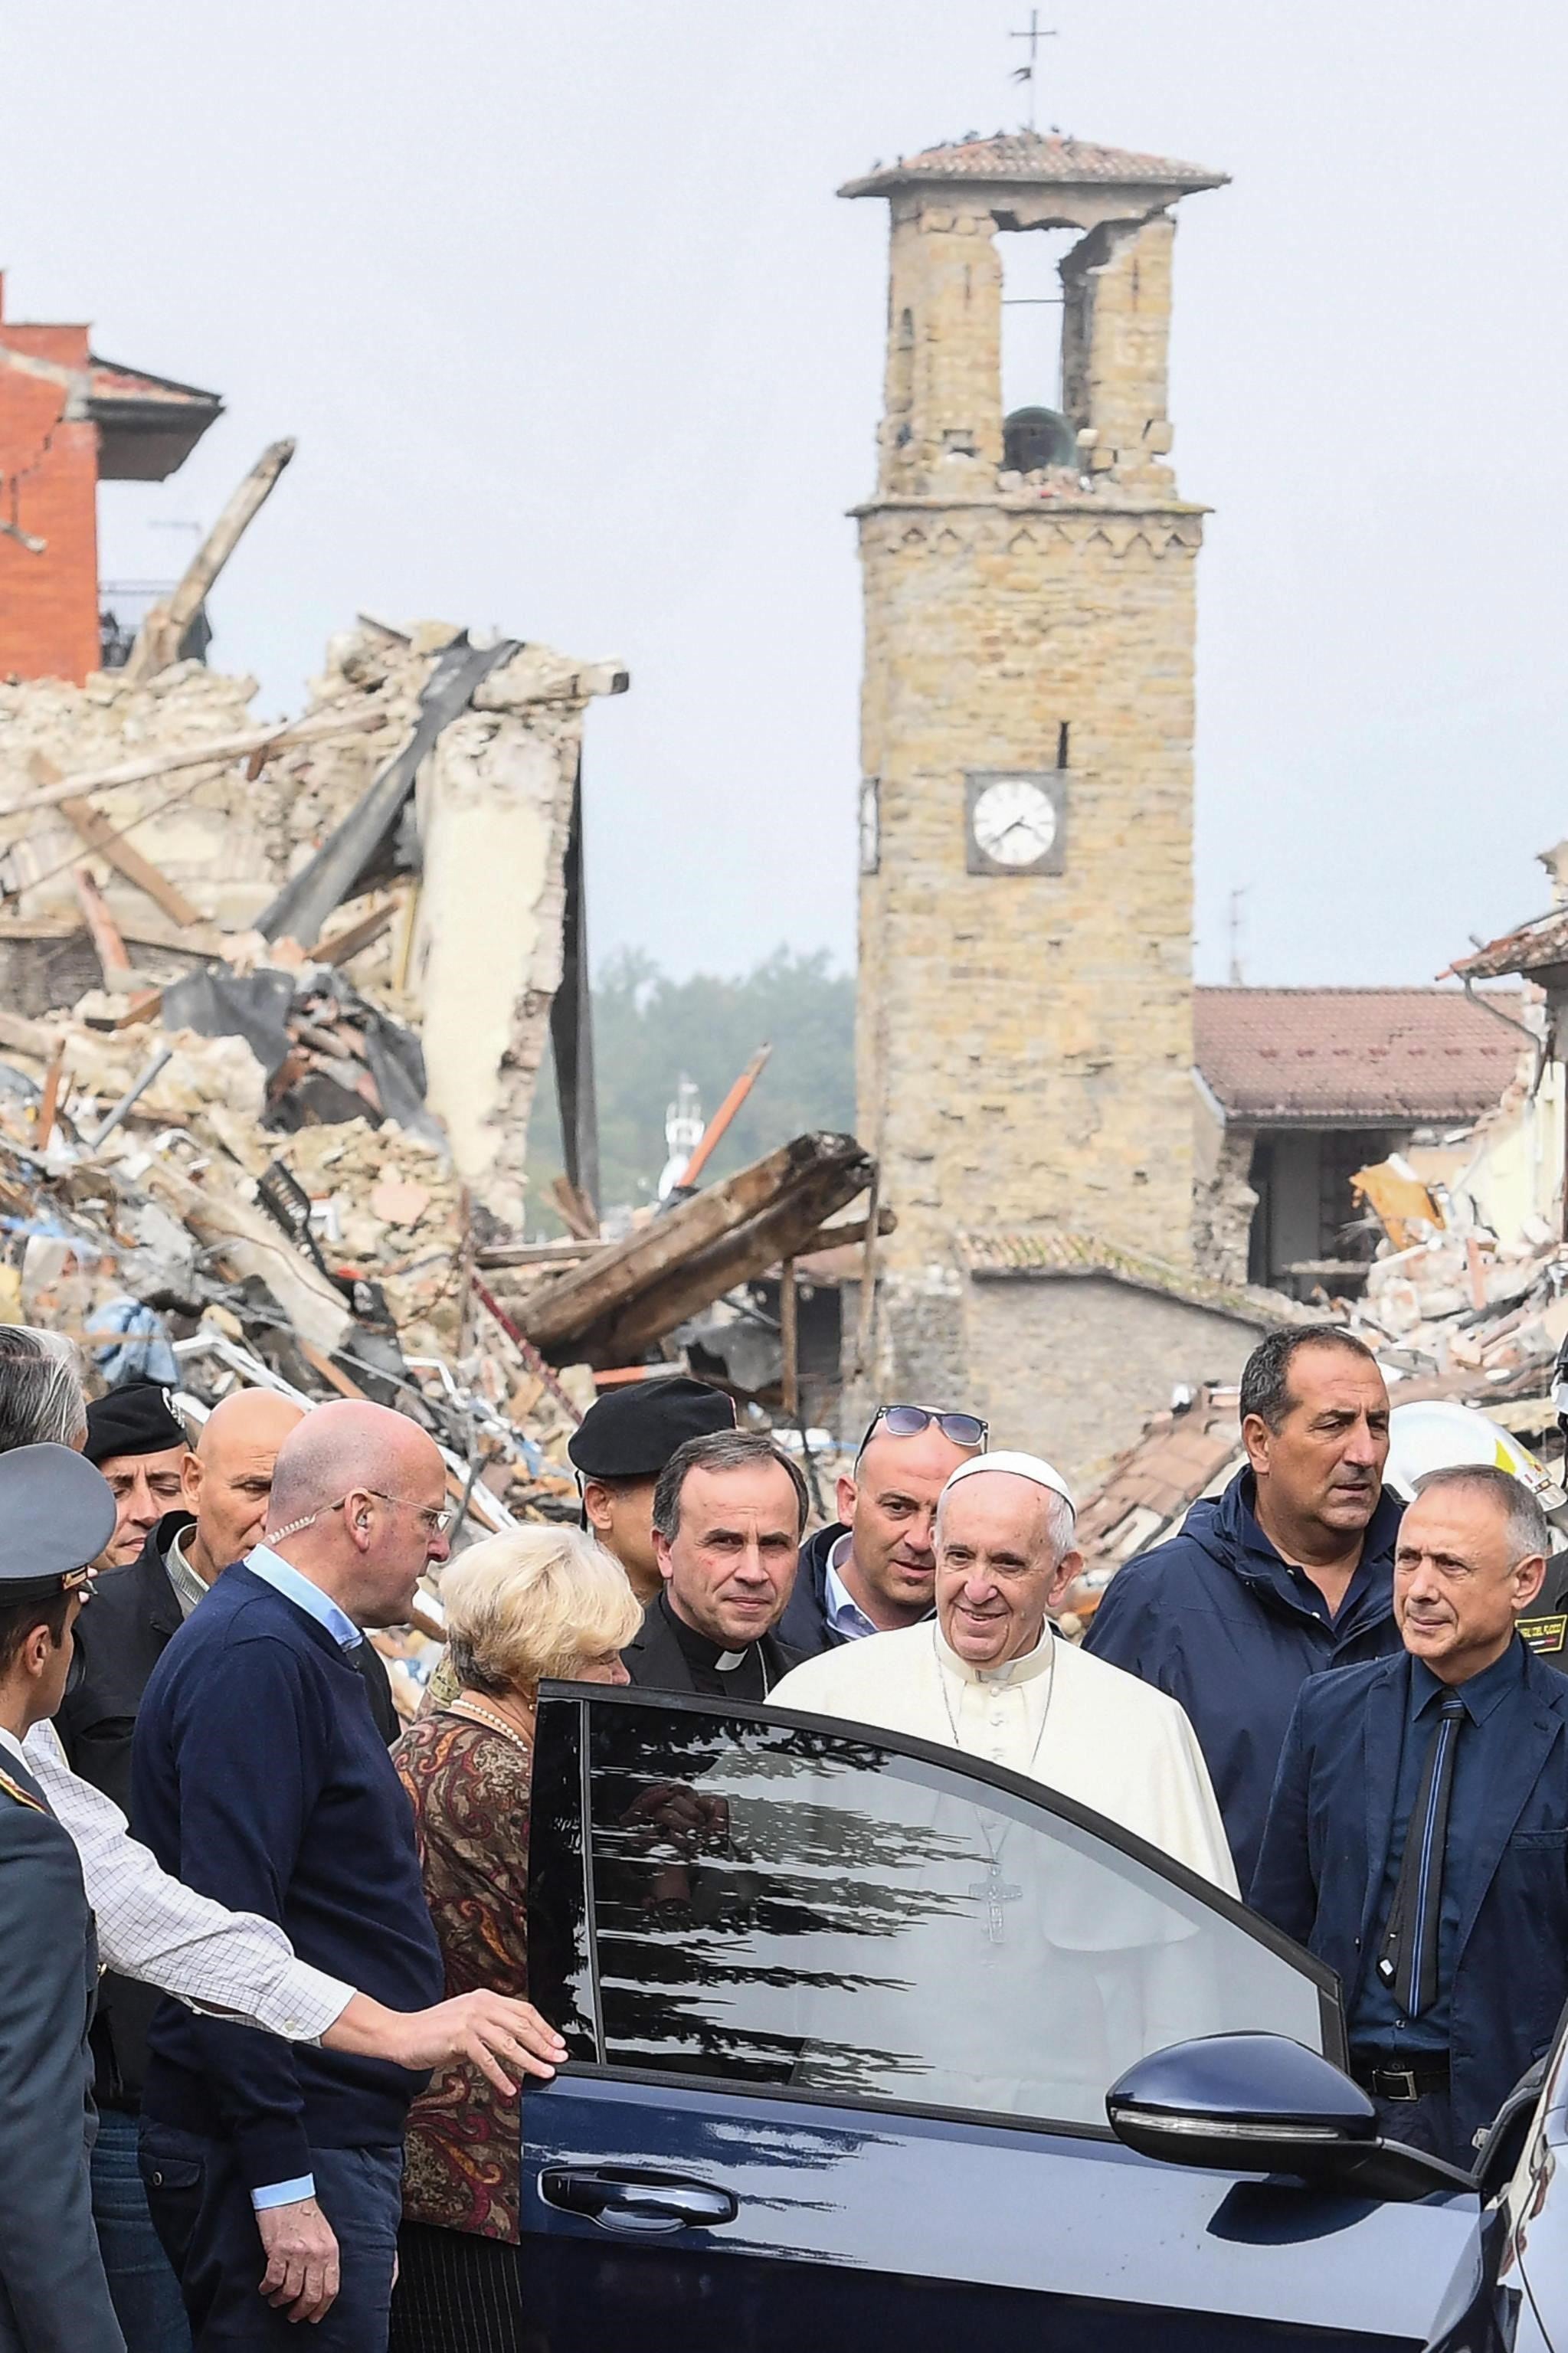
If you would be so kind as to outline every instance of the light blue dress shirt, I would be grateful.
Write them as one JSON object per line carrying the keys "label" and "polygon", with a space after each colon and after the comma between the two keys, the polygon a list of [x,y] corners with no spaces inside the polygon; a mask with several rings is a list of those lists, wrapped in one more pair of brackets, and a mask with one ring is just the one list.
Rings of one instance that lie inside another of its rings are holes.
{"label": "light blue dress shirt", "polygon": [[847,1640],[858,1640],[874,1634],[880,1630],[849,1592],[838,1574],[838,1565],[848,1557],[853,1536],[847,1532],[833,1546],[825,1568],[824,1595],[828,1620],[835,1631]]}
{"label": "light blue dress shirt", "polygon": [[[346,1652],[356,1650],[364,1639],[363,1632],[326,1592],[265,1545],[260,1545],[247,1556],[244,1566],[323,1627]],[[314,2176],[308,2175],[251,2189],[252,2208],[261,2211],[314,2197]]]}

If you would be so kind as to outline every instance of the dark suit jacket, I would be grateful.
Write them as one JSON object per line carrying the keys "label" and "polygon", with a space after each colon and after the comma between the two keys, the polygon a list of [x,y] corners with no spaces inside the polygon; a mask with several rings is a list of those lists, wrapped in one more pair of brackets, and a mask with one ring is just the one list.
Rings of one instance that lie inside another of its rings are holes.
{"label": "dark suit jacket", "polygon": [[[75,1640],[79,1659],[55,1725],[72,1768],[131,1815],[131,1764],[133,1730],[143,1691],[158,1659],[184,1620],[164,1559],[175,1535],[195,1525],[194,1515],[178,1511],[162,1516],[135,1561],[96,1578],[91,1603],[78,1617]],[[138,2105],[146,2066],[146,2034],[161,1997],[157,1988],[109,1973],[104,1978],[92,2042],[96,2059],[95,2093],[100,2105],[132,2108]],[[358,1656],[373,1717],[389,1746],[400,1731],[385,1663],[367,1640]]]}
{"label": "dark suit jacket", "polygon": [[[621,1655],[633,1686],[694,1694],[696,1689],[687,1660],[656,1601],[646,1610],[641,1629]],[[772,1632],[760,1640],[768,1687],[771,1689],[807,1655],[783,1645]]]}
{"label": "dark suit jacket", "polygon": [[[1513,1741],[1498,1745],[1485,1797],[1482,1831],[1468,1851],[1447,1859],[1463,1874],[1460,1937],[1451,2002],[1451,2104],[1457,2137],[1465,2145],[1491,2120],[1514,2084],[1549,2047],[1568,1994],[1568,1679],[1530,1653]],[[1338,1970],[1351,2008],[1362,1973],[1386,1864],[1393,1802],[1410,1694],[1410,1660],[1403,1651],[1396,1656],[1310,1678],[1303,1687],[1287,1733],[1250,1896],[1252,1905]]]}
{"label": "dark suit jacket", "polygon": [[123,2343],[110,2299],[93,2225],[88,2163],[89,2027],[97,1984],[97,1947],[74,1842],[48,1809],[30,1773],[6,1750],[0,1759],[0,1950],[5,1954],[5,2000],[0,2006],[0,2168],[5,2183],[4,2228],[0,2230],[0,2353],[122,2353]]}
{"label": "dark suit jacket", "polygon": [[802,1660],[843,1644],[846,1638],[832,1627],[827,1618],[826,1575],[829,1558],[838,1539],[849,1532],[845,1524],[835,1523],[817,1530],[800,1548],[794,1584],[779,1628],[785,1644]]}

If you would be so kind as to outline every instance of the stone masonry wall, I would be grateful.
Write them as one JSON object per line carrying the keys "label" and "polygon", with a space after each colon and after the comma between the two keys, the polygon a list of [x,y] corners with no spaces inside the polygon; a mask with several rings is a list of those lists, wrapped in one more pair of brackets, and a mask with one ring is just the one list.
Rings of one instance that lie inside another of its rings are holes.
{"label": "stone masonry wall", "polygon": [[[869,1378],[884,1396],[1034,1378],[1039,1368],[1005,1335],[1013,1292],[971,1314],[954,1240],[960,1229],[1061,1224],[1176,1263],[1191,1262],[1192,1192],[1191,952],[1194,592],[1202,511],[1180,500],[1167,464],[1166,373],[1173,224],[1162,203],[1106,186],[939,187],[901,189],[893,198],[887,385],[876,497],[860,514],[865,612],[862,771],[876,782],[880,852],[861,887],[857,1078],[860,1134],[881,1159],[883,1193],[900,1220],[885,1248]],[[1065,225],[1085,231],[1064,264],[1065,404],[1081,434],[1082,466],[1022,476],[1001,470],[1001,277],[994,229]],[[966,772],[1054,769],[1066,730],[1065,856],[1060,874],[968,872]]]}
{"label": "stone masonry wall", "polygon": [[[1083,501],[1069,512],[998,499],[982,507],[878,506],[863,520],[867,613],[863,766],[879,779],[880,864],[862,883],[858,1063],[861,1134],[884,1160],[884,1191],[901,1219],[885,1251],[890,1270],[946,1255],[952,1228],[1057,1220],[1173,1260],[1187,1256],[1192,1186],[1191,842],[1193,575],[1201,521],[1188,510],[1121,513]],[[965,770],[1054,765],[1061,723],[1069,727],[1065,870],[1061,875],[976,875],[966,872]]]}
{"label": "stone masonry wall", "polygon": [[1089,472],[1113,471],[1124,486],[1169,491],[1174,480],[1170,469],[1159,462],[1170,448],[1171,437],[1167,417],[1167,359],[1175,222],[1164,214],[1138,225],[1106,225],[1087,237],[1063,263],[1065,308],[1063,403],[1071,421],[1093,430],[1096,438],[1086,453]]}
{"label": "stone masonry wall", "polygon": [[1138,1440],[1148,1415],[1166,1405],[1176,1383],[1234,1383],[1260,1335],[1260,1328],[1210,1310],[1101,1277],[1077,1276],[1051,1279],[968,1278],[963,1303],[971,1381],[963,1401],[991,1420],[992,1446],[1037,1451],[1061,1470],[1080,1493],[1104,1472],[1113,1456]]}
{"label": "stone masonry wall", "polygon": [[887,378],[880,477],[885,488],[924,487],[931,470],[949,459],[977,459],[992,477],[1001,461],[1001,369],[1002,270],[989,213],[937,205],[894,222],[891,244]]}

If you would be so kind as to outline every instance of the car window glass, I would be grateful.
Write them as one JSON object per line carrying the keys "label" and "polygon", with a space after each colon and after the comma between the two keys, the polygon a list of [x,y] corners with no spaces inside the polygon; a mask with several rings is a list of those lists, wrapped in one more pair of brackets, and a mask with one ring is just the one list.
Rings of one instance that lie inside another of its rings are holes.
{"label": "car window glass", "polygon": [[1103,2127],[1106,2089],[1139,2056],[1192,2036],[1247,2029],[1285,2033],[1317,2050],[1325,2048],[1324,1993],[1303,1958],[1180,1888],[1098,1834],[968,1778],[963,1769],[907,1759],[869,1739],[807,1732],[769,1721],[655,1707],[591,1706],[590,1872],[601,2049],[606,2063]]}

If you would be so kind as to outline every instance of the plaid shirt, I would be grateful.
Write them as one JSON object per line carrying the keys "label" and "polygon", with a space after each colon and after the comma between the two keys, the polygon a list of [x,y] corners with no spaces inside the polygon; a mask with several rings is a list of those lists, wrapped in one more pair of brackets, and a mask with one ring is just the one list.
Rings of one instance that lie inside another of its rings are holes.
{"label": "plaid shirt", "polygon": [[24,1744],[25,1759],[53,1810],[76,1842],[104,1964],[121,1974],[151,1982],[192,2008],[224,2015],[297,2042],[316,2042],[351,2000],[355,1989],[300,1961],[281,1927],[252,1914],[234,1913],[187,1888],[160,1868],[150,1851],[131,1837],[125,1817],[111,1799],[70,1771],[52,1725],[36,1725]]}

